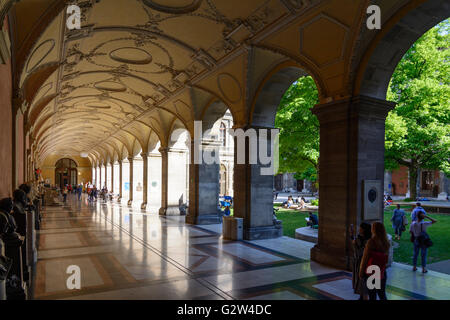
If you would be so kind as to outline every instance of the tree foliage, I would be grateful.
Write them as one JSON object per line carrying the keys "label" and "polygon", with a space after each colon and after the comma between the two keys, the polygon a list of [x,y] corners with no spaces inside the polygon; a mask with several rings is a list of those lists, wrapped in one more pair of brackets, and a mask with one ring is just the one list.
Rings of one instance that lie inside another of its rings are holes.
{"label": "tree foliage", "polygon": [[275,124],[280,130],[279,140],[280,144],[280,158],[279,173],[294,172],[301,175],[304,174],[308,180],[315,181],[317,174],[319,154],[319,123],[317,117],[311,113],[311,108],[318,103],[318,91],[314,81],[310,76],[305,76],[297,80],[286,92],[281,101],[277,114]]}
{"label": "tree foliage", "polygon": [[[385,162],[386,169],[395,169],[402,165],[408,166],[410,175],[410,186],[416,186],[419,168],[434,169],[439,169],[450,175],[450,60],[450,35],[449,20],[446,20],[422,36],[408,51],[398,65],[392,77],[386,99],[397,103],[396,108],[388,114],[386,123]],[[411,198],[416,199],[416,187],[411,187]]]}

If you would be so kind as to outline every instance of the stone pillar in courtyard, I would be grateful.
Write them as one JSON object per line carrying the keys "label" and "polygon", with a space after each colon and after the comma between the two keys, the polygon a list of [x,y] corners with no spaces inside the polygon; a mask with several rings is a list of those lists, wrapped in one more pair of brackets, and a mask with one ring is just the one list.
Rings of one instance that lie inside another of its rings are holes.
{"label": "stone pillar in courtyard", "polygon": [[128,157],[129,165],[129,199],[127,205],[130,206],[132,205],[133,199],[133,190],[134,186],[133,181],[133,164],[134,158],[132,157]]}
{"label": "stone pillar in courtyard", "polygon": [[[243,219],[244,232],[243,237],[247,240],[277,238],[282,236],[282,227],[280,222],[273,218],[273,169],[270,174],[262,173],[261,169],[269,169],[270,164],[262,164],[259,155],[258,157],[260,144],[258,143],[255,150],[250,146],[249,139],[245,139],[242,150],[239,146],[239,140],[236,136],[234,146],[235,150],[234,157],[234,217]],[[267,138],[268,154],[272,154],[270,136],[270,130],[275,128],[266,127],[253,127],[248,130],[254,129],[259,139],[259,129],[268,131]],[[245,152],[245,164],[239,163],[238,157],[241,152]],[[249,159],[249,154],[253,154],[257,159],[255,164],[250,164]]]}
{"label": "stone pillar in courtyard", "polygon": [[122,164],[122,160],[118,160],[119,168],[119,195],[118,202],[121,202],[121,200],[123,196],[123,172],[122,168],[123,168]]}
{"label": "stone pillar in courtyard", "polygon": [[141,153],[141,156],[143,160],[143,201],[141,205],[141,209],[144,210],[146,209],[148,201],[148,154],[146,153]]}
{"label": "stone pillar in courtyard", "polygon": [[101,190],[102,188],[102,165],[100,162],[99,167],[99,186],[98,184],[97,189]]}
{"label": "stone pillar in courtyard", "polygon": [[191,142],[191,148],[189,168],[189,206],[188,213],[186,217],[186,223],[193,224],[216,224],[221,223],[220,211],[218,208],[220,188],[219,180],[220,178],[220,162],[213,159],[215,158],[219,159],[219,149],[220,143],[213,140],[203,140],[202,145],[198,153],[200,159],[195,159],[194,145],[194,141]]}
{"label": "stone pillar in courtyard", "polygon": [[394,108],[394,103],[362,96],[351,98],[316,106],[313,110],[320,122],[320,157],[319,170],[320,174],[319,193],[320,197],[319,208],[319,231],[318,243],[311,249],[311,260],[339,268],[350,269],[350,258],[352,254],[351,242],[349,238],[349,227],[352,223],[357,231],[361,221],[371,222],[378,221],[383,221],[383,195],[385,120],[388,112]]}
{"label": "stone pillar in courtyard", "polygon": [[107,186],[108,178],[107,166],[107,162],[104,163],[105,177],[104,186],[108,187]]}

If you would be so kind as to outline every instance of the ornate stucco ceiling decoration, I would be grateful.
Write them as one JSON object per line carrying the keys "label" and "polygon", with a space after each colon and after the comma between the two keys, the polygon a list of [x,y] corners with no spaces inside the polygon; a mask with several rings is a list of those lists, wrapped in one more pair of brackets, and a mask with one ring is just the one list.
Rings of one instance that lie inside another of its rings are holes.
{"label": "ornate stucco ceiling decoration", "polygon": [[[35,40],[26,42],[26,32],[30,33],[34,25],[25,24],[16,37],[24,43],[34,42],[28,51],[20,55],[26,57],[19,75],[21,90],[33,75],[39,80],[28,102],[27,128],[31,130],[35,149],[41,151],[43,157],[53,152],[88,152],[92,159],[104,154],[116,159],[135,151],[137,145],[148,152],[148,141],[157,137],[162,145],[166,146],[175,122],[192,131],[193,120],[203,117],[208,105],[227,107],[233,115],[235,124],[244,125],[250,109],[249,105],[271,69],[282,63],[304,67],[315,76],[324,96],[341,94],[346,77],[343,71],[358,30],[353,27],[361,25],[361,9],[367,1],[346,1],[345,7],[340,0],[81,0],[45,0],[45,9],[39,9],[40,16],[53,18]],[[68,30],[65,26],[66,14],[62,7],[61,2],[80,5],[81,11],[81,30]],[[36,4],[34,0],[21,0],[16,12],[18,21],[31,16]],[[58,67],[48,76],[41,67],[52,63]]]}

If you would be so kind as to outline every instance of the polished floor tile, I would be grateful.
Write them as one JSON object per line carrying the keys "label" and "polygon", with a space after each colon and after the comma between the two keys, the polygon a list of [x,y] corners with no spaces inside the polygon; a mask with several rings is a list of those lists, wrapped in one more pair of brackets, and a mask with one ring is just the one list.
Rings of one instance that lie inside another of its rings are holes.
{"label": "polished floor tile", "polygon": [[[130,208],[118,203],[88,203],[85,198],[80,202],[70,196],[67,204],[44,208],[42,228],[38,233],[39,245],[35,292],[35,299],[120,299],[256,299],[260,300],[357,299],[351,287],[351,274],[312,262],[309,255],[312,244],[307,242],[286,237],[276,239],[247,241],[227,241],[221,235],[222,225],[197,226],[186,225],[182,216],[159,217],[157,210],[143,212],[137,207]],[[450,276],[431,271],[426,275],[412,272],[408,266],[395,263],[388,270],[387,298],[394,300],[407,299],[450,299]],[[81,290],[71,290],[67,288],[67,268],[72,265],[79,266],[81,273]]]}

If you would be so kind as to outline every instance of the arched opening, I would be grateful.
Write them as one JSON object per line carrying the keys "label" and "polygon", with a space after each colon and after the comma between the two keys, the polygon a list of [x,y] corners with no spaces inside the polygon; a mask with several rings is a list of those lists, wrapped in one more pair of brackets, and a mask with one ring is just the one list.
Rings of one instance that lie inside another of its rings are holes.
{"label": "arched opening", "polygon": [[147,209],[152,212],[156,212],[161,206],[162,170],[162,161],[161,154],[159,150],[161,146],[159,139],[158,140],[153,134],[150,146],[149,144],[148,163],[148,182]]}
{"label": "arched opening", "polygon": [[300,228],[311,228],[308,232],[318,236],[317,224],[307,220],[318,218],[318,196],[316,192],[318,184],[319,158],[319,123],[317,118],[312,112],[312,108],[319,103],[318,89],[312,77],[308,76],[302,76],[293,83],[285,93],[280,102],[275,119],[275,127],[280,130],[279,139],[279,167],[274,178],[274,206],[278,211],[276,217],[284,223],[283,234],[293,238],[307,239],[302,237],[304,231]]}
{"label": "arched opening", "polygon": [[78,175],[77,164],[72,159],[64,158],[57,161],[55,165],[55,179],[56,185],[62,188],[67,185],[74,186],[78,184]]}
{"label": "arched opening", "polygon": [[122,203],[127,203],[130,198],[130,186],[131,188],[130,179],[130,163],[129,161],[126,157],[122,162]]}
{"label": "arched opening", "polygon": [[[258,136],[265,130],[267,142],[267,155],[271,157],[271,162],[263,164],[260,158],[256,164],[243,164],[235,163],[235,171],[234,188],[245,194],[235,198],[235,216],[239,217],[244,219],[244,238],[249,239],[275,238],[283,235],[282,223],[274,214],[274,177],[278,172],[274,156],[276,152],[275,134],[273,130],[279,125],[291,125],[296,122],[300,125],[296,127],[302,129],[307,126],[300,124],[304,120],[302,116],[296,112],[298,107],[295,103],[302,99],[300,90],[288,90],[302,79],[307,79],[306,84],[314,88],[312,97],[308,97],[307,112],[318,102],[318,90],[313,79],[303,70],[297,67],[285,67],[270,74],[269,78],[264,81],[260,86],[250,118],[250,128],[253,128]],[[297,137],[294,141],[289,141],[295,132],[286,135],[284,157],[288,154],[294,159],[286,163],[295,164],[295,147],[303,142]],[[291,104],[285,107],[280,106],[287,93],[290,94]],[[284,116],[277,120],[277,113],[280,108],[286,111]],[[280,140],[280,157],[283,157],[283,140],[281,135]],[[291,171],[287,164],[283,167],[279,167],[282,172]],[[280,128],[289,133],[292,127]],[[296,193],[296,183],[291,190]],[[294,237],[295,228],[289,235]],[[247,146],[246,152],[251,152],[251,148]],[[305,171],[308,166],[304,165],[301,169]],[[261,140],[257,148],[261,148]],[[315,161],[319,156],[315,154]],[[318,143],[313,148],[318,148]],[[290,172],[292,177],[294,172]]]}
{"label": "arched opening", "polygon": [[120,166],[118,162],[116,161],[113,166],[114,174],[114,179],[113,184],[114,190],[114,194],[117,195],[119,194],[120,186]]}

